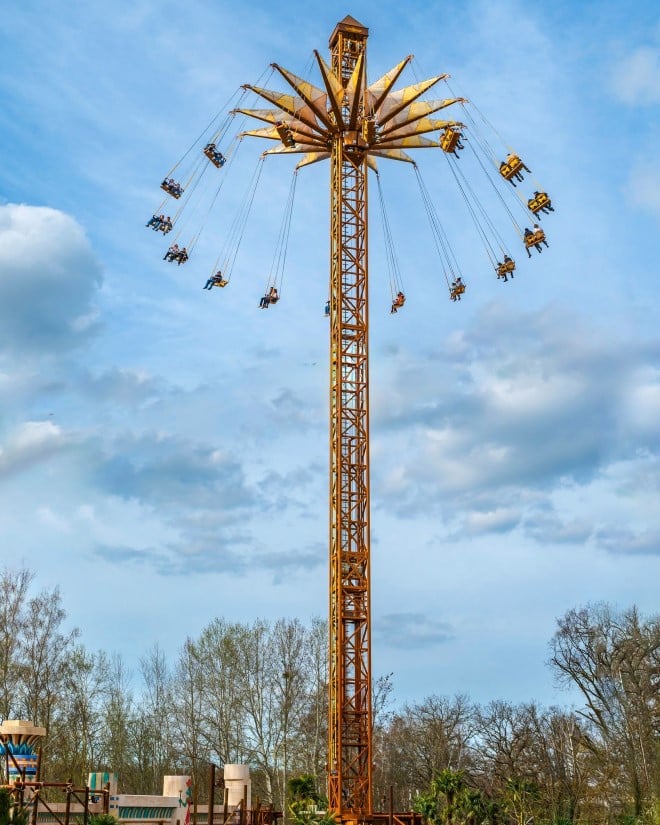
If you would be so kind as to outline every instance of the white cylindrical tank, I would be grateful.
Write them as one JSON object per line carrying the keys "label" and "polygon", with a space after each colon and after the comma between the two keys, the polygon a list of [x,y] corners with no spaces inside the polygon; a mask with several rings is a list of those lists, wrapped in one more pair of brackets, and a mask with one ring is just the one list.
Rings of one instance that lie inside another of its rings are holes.
{"label": "white cylindrical tank", "polygon": [[243,798],[245,785],[247,788],[247,808],[251,809],[251,783],[249,766],[240,764],[225,764],[224,769],[224,779],[225,785],[228,790],[228,802],[229,806],[236,806]]}

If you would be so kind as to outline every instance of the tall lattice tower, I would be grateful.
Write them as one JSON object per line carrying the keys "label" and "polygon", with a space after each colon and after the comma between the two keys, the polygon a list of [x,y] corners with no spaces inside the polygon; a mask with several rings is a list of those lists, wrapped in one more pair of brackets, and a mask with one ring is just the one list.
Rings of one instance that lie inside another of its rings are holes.
{"label": "tall lattice tower", "polygon": [[371,722],[369,428],[368,367],[367,156],[360,145],[365,143],[359,126],[366,122],[358,102],[363,98],[368,30],[348,17],[335,28],[330,41],[332,71],[345,89],[355,77],[353,101],[347,93],[341,102],[341,120],[348,127],[332,141],[331,161],[330,388],[330,565],[329,610],[330,650],[329,665],[328,790],[330,807],[363,816],[371,813],[371,777],[372,755]]}
{"label": "tall lattice tower", "polygon": [[414,163],[404,150],[425,147],[446,148],[441,141],[420,136],[424,133],[444,130],[445,137],[459,136],[460,122],[430,119],[429,115],[461,99],[422,101],[417,100],[446,74],[395,91],[391,90],[411,57],[407,57],[376,82],[367,86],[366,53],[368,30],[349,15],[336,26],[330,38],[330,66],[315,52],[324,86],[323,90],[273,63],[274,67],[293,89],[296,95],[245,85],[277,108],[235,110],[271,124],[243,134],[278,140],[281,144],[263,154],[304,153],[297,168],[330,158],[331,177],[330,196],[330,505],[329,534],[329,680],[328,791],[330,807],[342,822],[363,822],[379,819],[372,806],[372,720],[371,693],[368,312],[368,167],[376,169],[376,157]]}

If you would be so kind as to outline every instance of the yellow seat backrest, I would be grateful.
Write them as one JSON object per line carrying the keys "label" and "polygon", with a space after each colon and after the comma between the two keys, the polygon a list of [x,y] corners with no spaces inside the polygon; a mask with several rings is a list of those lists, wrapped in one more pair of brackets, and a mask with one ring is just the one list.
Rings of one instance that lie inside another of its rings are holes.
{"label": "yellow seat backrest", "polygon": [[460,138],[460,134],[451,128],[447,127],[443,133],[440,143],[443,150],[447,152],[452,152]]}

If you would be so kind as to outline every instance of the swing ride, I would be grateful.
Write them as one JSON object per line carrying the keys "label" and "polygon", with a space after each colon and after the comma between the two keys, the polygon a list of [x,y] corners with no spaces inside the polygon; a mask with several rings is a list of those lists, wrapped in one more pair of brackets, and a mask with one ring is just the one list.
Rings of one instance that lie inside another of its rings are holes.
{"label": "swing ride", "polygon": [[[315,50],[314,55],[321,81],[318,86],[273,63],[270,74],[284,81],[288,91],[278,91],[256,84],[242,86],[165,177],[162,188],[180,204],[174,216],[163,221],[163,201],[147,224],[152,230],[177,231],[164,259],[181,264],[191,257],[204,225],[219,196],[244,137],[262,138],[276,143],[262,153],[232,222],[228,224],[224,243],[203,289],[228,288],[265,160],[272,155],[303,155],[294,168],[272,265],[258,308],[267,310],[281,302],[297,179],[301,169],[324,160],[330,160],[330,262],[329,295],[323,313],[330,318],[329,666],[327,787],[330,809],[339,823],[398,821],[402,825],[419,822],[419,814],[374,813],[372,786],[371,630],[368,357],[368,179],[370,170],[376,182],[391,295],[391,314],[399,313],[407,301],[385,203],[378,162],[388,160],[408,164],[413,171],[449,297],[457,305],[466,295],[466,280],[421,171],[410,150],[431,149],[446,160],[448,180],[454,182],[498,281],[507,283],[517,268],[512,247],[471,177],[473,171],[486,187],[490,199],[502,207],[529,256],[549,245],[544,232],[535,221],[555,210],[548,195],[539,186],[527,201],[519,193],[531,169],[502,139],[473,103],[453,93],[446,73],[396,89],[397,82],[414,58],[408,56],[373,83],[367,82],[367,29],[349,15],[336,26],[330,38],[330,64]],[[245,131],[232,128],[236,117],[242,123],[249,118],[266,125]],[[449,94],[426,100],[423,95],[442,84]],[[460,119],[439,119],[442,110],[460,111]],[[249,108],[250,101],[265,101],[269,108]],[[496,139],[507,153],[502,162],[503,149],[492,149]],[[197,217],[197,223],[185,218],[186,210]]]}
{"label": "swing ride", "polygon": [[[497,133],[473,103],[461,97],[421,100],[422,95],[441,81],[450,91],[447,74],[394,91],[393,87],[412,59],[411,55],[370,86],[366,84],[365,61],[356,59],[351,77],[339,80],[318,53],[314,53],[325,88],[319,88],[273,63],[270,70],[282,76],[297,95],[284,94],[248,84],[236,91],[234,109],[227,105],[162,180],[161,188],[168,194],[145,226],[166,236],[176,225],[179,229],[163,260],[181,265],[188,260],[224,184],[232,159],[246,136],[275,140],[279,145],[264,152],[226,236],[225,242],[203,289],[228,286],[248,219],[265,158],[274,154],[304,154],[303,159],[295,167],[271,270],[258,306],[265,309],[277,303],[282,294],[282,284],[295,192],[295,178],[300,168],[331,157],[332,140],[341,133],[345,157],[351,162],[351,153],[363,155],[377,180],[387,269],[389,276],[392,315],[404,306],[405,294],[385,207],[376,159],[383,158],[409,163],[413,167],[450,301],[460,300],[467,286],[418,164],[407,152],[413,148],[439,148],[447,159],[449,169],[498,280],[508,282],[517,266],[510,254],[510,247],[458,161],[467,145],[483,177],[498,197],[530,258],[533,248],[540,252],[549,243],[538,224],[522,229],[520,213],[537,220],[555,210],[547,192],[536,189],[526,201],[506,186],[503,192],[497,181],[507,181],[514,189],[532,171],[510,147],[501,163],[489,142]],[[185,211],[198,213],[205,191],[202,182],[210,165],[220,170],[228,164],[212,194],[210,205],[185,246],[180,246]],[[237,115],[266,122],[268,126],[248,131],[235,130],[224,152],[220,150]],[[459,107],[466,122],[436,119],[430,116],[450,106]],[[243,108],[248,94],[267,100],[274,109]],[[182,201],[174,216],[165,216],[163,209],[169,197]],[[421,136],[437,132],[438,140]],[[324,314],[330,315],[329,301]]]}

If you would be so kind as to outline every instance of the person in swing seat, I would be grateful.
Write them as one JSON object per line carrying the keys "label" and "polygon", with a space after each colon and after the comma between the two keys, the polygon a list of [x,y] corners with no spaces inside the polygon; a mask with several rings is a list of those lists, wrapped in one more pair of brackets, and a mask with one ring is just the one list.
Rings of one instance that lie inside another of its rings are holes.
{"label": "person in swing seat", "polygon": [[403,307],[405,300],[405,296],[402,291],[398,291],[397,294],[392,303],[391,314],[397,312],[399,308]]}
{"label": "person in swing seat", "polygon": [[177,243],[171,245],[163,258],[163,260],[170,262],[175,260],[180,253],[180,251]]}

